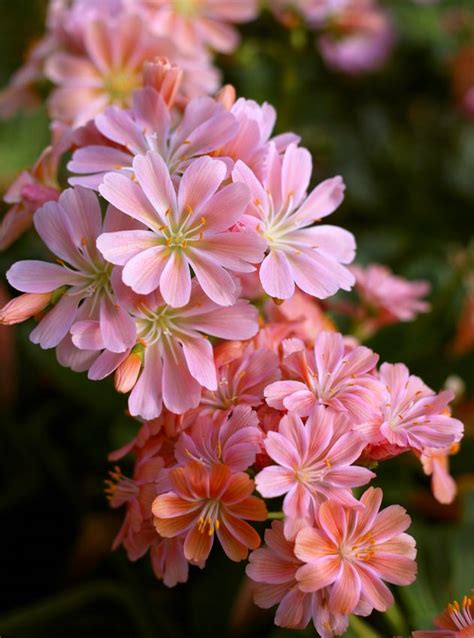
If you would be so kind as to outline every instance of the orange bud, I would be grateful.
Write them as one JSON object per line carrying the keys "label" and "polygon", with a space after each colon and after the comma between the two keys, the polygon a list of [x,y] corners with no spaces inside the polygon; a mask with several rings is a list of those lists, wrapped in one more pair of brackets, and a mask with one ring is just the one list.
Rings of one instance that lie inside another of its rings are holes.
{"label": "orange bud", "polygon": [[9,325],[20,323],[41,312],[50,302],[53,294],[52,293],[25,293],[13,299],[4,306],[0,311],[0,324]]}
{"label": "orange bud", "polygon": [[141,369],[143,358],[141,353],[132,351],[122,363],[120,364],[115,373],[114,381],[116,390],[121,393],[128,393],[133,388],[137,381]]}

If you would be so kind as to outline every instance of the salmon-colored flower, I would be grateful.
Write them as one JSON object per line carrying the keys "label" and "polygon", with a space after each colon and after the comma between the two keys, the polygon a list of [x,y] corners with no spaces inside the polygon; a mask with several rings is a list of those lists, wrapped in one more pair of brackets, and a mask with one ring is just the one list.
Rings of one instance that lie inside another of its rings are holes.
{"label": "salmon-colored flower", "polygon": [[155,517],[155,526],[160,535],[171,538],[185,533],[184,554],[188,560],[201,561],[206,559],[211,551],[215,533],[230,560],[239,561],[247,557],[249,548],[256,549],[260,544],[260,536],[244,519],[262,522],[268,516],[264,501],[251,495],[254,488],[254,482],[243,472],[235,473],[225,464],[213,464],[210,469],[198,461],[190,461],[186,466],[176,468],[170,472],[170,480],[172,491],[159,495],[153,503],[152,510]]}
{"label": "salmon-colored flower", "polygon": [[379,512],[383,491],[378,488],[369,488],[360,498],[363,509],[347,509],[332,500],[324,502],[318,510],[315,527],[303,529],[296,537],[295,553],[306,564],[297,571],[296,578],[302,591],[310,592],[329,587],[329,608],[334,612],[348,614],[353,612],[363,600],[378,611],[386,611],[393,603],[393,596],[383,581],[399,585],[408,585],[414,581],[416,572],[415,554],[415,540],[404,532],[410,524],[410,518],[402,507],[394,505]]}
{"label": "salmon-colored flower", "polygon": [[445,611],[440,616],[435,619],[434,624],[440,629],[424,631],[414,631],[411,638],[474,638],[474,588],[469,596],[464,596],[461,606],[457,601],[450,603]]}
{"label": "salmon-colored flower", "polygon": [[256,413],[248,405],[237,405],[230,415],[219,424],[215,423],[210,416],[198,416],[191,427],[181,434],[175,448],[175,454],[178,462],[184,464],[191,458],[199,461],[209,466],[213,464],[222,462],[234,471],[244,471],[254,463],[256,455],[262,447],[262,431],[260,430]]}
{"label": "salmon-colored flower", "polygon": [[270,529],[265,532],[265,546],[251,553],[246,571],[247,575],[256,583],[254,590],[254,600],[259,607],[268,608],[278,604],[275,620],[276,625],[287,628],[304,629],[311,620],[322,638],[331,638],[342,634],[348,629],[348,616],[331,612],[328,607],[328,590],[324,589],[314,592],[305,592],[300,589],[295,573],[305,564],[294,554],[295,543],[284,536],[282,521],[274,521]]}

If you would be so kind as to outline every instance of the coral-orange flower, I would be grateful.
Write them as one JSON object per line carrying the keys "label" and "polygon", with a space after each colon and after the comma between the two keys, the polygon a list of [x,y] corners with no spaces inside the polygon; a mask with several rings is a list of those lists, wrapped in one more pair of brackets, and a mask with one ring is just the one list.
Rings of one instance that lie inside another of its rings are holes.
{"label": "coral-orange flower", "polygon": [[251,494],[254,488],[254,482],[243,472],[235,473],[225,464],[214,464],[209,468],[197,461],[191,461],[183,467],[179,467],[171,471],[170,476],[172,491],[158,496],[153,503],[152,510],[155,517],[155,526],[160,535],[170,538],[185,533],[184,553],[186,558],[197,562],[204,560],[209,556],[216,534],[226,554],[231,560],[240,561],[247,557],[249,548],[256,549],[260,544],[260,536],[244,519],[262,522],[268,516],[264,502]]}

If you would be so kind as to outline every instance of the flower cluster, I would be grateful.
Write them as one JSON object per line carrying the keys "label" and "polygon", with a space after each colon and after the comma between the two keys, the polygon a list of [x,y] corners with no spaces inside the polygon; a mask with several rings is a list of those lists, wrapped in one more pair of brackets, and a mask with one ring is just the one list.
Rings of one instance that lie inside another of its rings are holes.
{"label": "flower cluster", "polygon": [[[377,354],[352,337],[344,337],[326,314],[322,301],[357,284],[364,305],[376,308],[379,318],[373,330],[425,310],[426,284],[406,282],[375,265],[365,271],[350,267],[357,246],[351,232],[320,221],[336,211],[344,199],[344,180],[337,175],[311,188],[312,158],[294,133],[273,134],[276,114],[272,106],[236,97],[232,87],[224,87],[216,96],[205,72],[190,72],[186,61],[207,66],[208,47],[224,51],[234,46],[235,35],[229,24],[252,18],[256,3],[202,0],[174,3],[157,1],[51,2],[48,34],[34,55],[35,68],[56,83],[49,102],[54,122],[54,139],[31,173],[22,174],[7,194],[13,206],[2,226],[2,244],[7,245],[32,223],[51,260],[26,259],[13,264],[7,272],[8,283],[21,293],[0,310],[0,323],[9,325],[36,318],[30,340],[46,349],[54,348],[59,363],[98,381],[113,374],[117,391],[128,395],[128,413],[141,424],[135,439],[109,457],[115,462],[132,453],[135,467],[130,479],[116,466],[106,489],[112,507],[126,506],[125,519],[113,546],[123,545],[131,561],[148,553],[155,573],[168,587],[187,580],[189,565],[203,568],[216,542],[233,562],[250,558],[247,572],[254,585],[256,603],[265,608],[277,605],[276,624],[303,629],[311,620],[323,638],[343,634],[350,615],[388,610],[394,599],[386,584],[408,585],[415,578],[415,540],[405,533],[411,519],[398,504],[381,510],[382,492],[378,487],[355,493],[375,478],[375,462],[411,451],[433,478],[434,493],[443,503],[454,499],[455,486],[447,471],[447,459],[462,438],[463,425],[449,414],[450,391],[435,393],[402,364],[379,363]],[[57,179],[59,163],[68,150],[67,185]],[[278,518],[265,533],[265,546],[260,549],[262,525],[269,518]]]}

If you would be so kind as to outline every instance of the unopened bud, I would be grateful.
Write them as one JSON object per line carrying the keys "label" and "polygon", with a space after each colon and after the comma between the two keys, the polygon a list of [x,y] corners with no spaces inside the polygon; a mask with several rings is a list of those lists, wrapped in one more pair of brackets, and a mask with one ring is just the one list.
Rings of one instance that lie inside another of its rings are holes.
{"label": "unopened bud", "polygon": [[216,95],[216,101],[220,102],[228,110],[230,110],[236,100],[236,90],[232,85],[228,84],[223,86]]}
{"label": "unopened bud", "polygon": [[47,293],[25,293],[13,299],[4,306],[0,311],[0,324],[9,325],[20,323],[41,312],[51,302],[52,292]]}
{"label": "unopened bud", "polygon": [[119,366],[115,373],[114,381],[116,390],[121,393],[128,393],[135,385],[138,379],[141,369],[143,361],[143,346],[137,345]]}
{"label": "unopened bud", "polygon": [[171,108],[175,101],[182,82],[183,70],[177,66],[170,63],[167,58],[161,57],[153,61],[145,63],[143,73],[143,82],[144,86],[150,86],[156,89],[161,95],[167,106]]}

